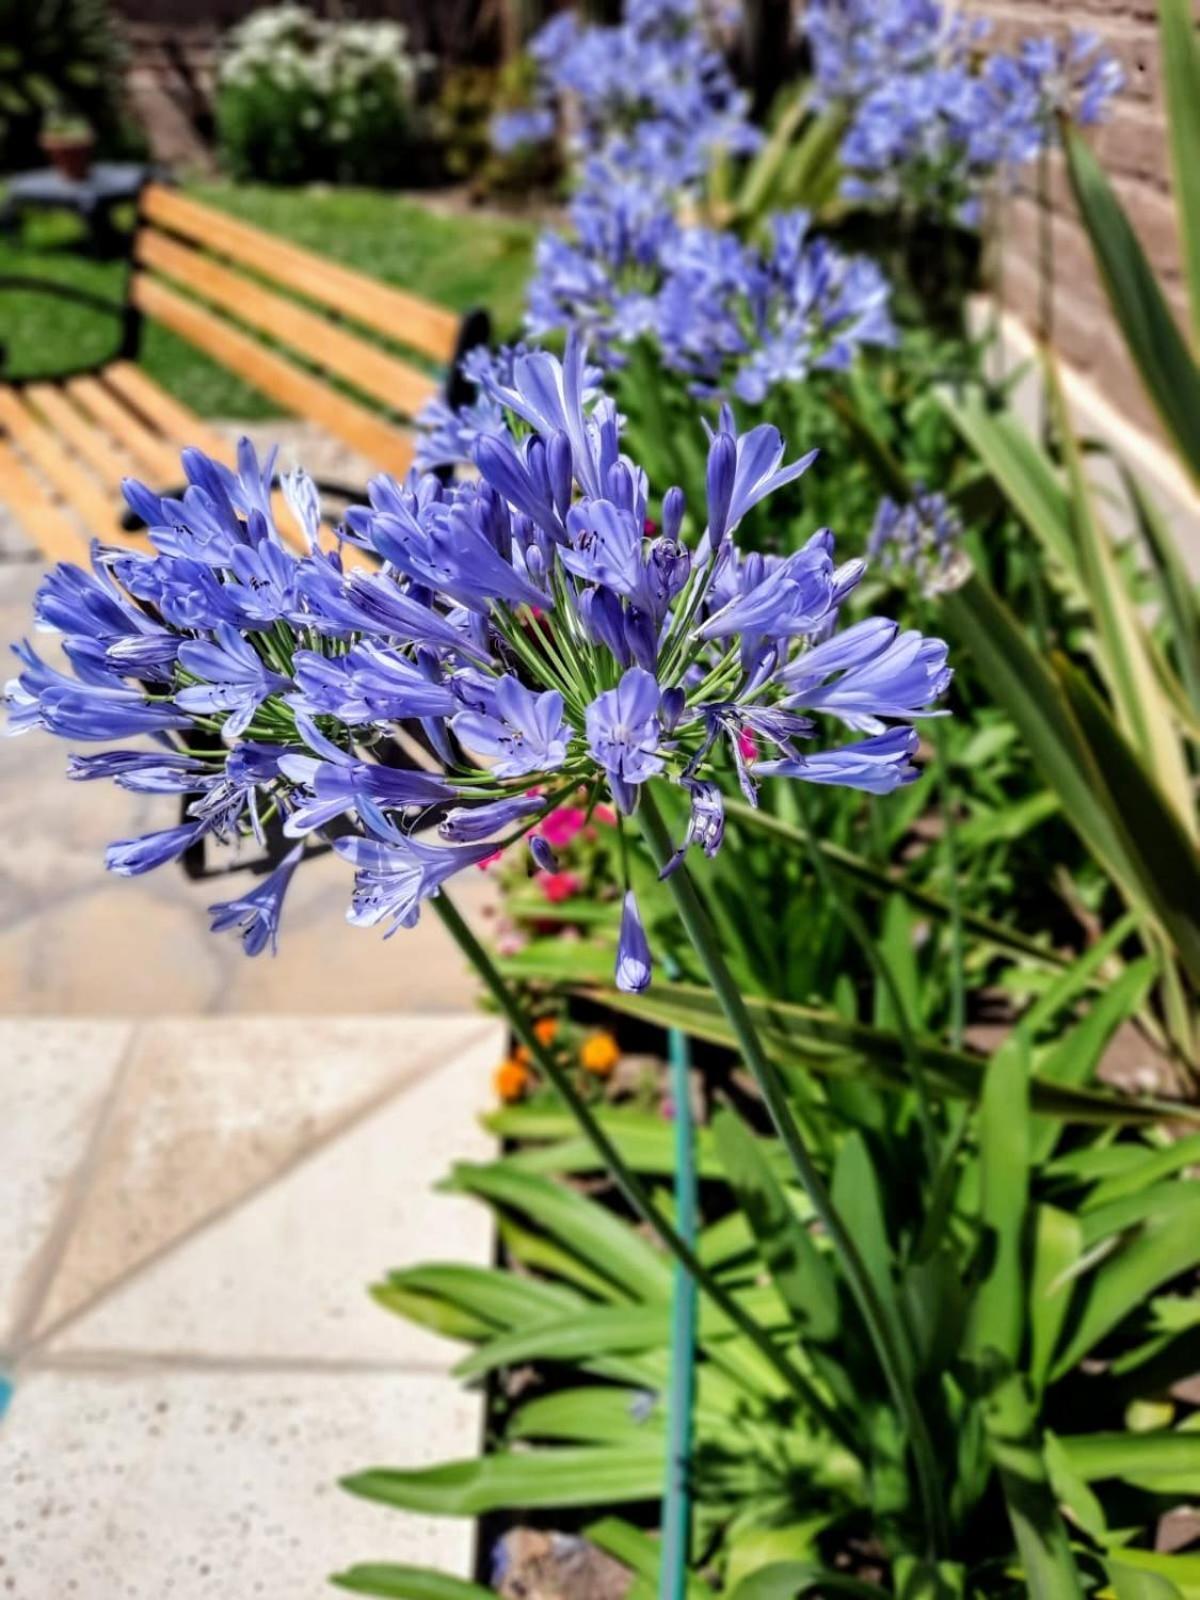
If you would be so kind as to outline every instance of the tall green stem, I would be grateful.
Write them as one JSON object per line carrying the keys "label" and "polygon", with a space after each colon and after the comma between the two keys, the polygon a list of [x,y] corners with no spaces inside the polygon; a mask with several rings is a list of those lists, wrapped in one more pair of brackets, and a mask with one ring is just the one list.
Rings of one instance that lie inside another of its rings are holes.
{"label": "tall green stem", "polygon": [[941,843],[946,871],[946,893],[950,908],[951,971],[950,976],[951,998],[949,1035],[952,1047],[957,1051],[962,1048],[966,1018],[965,944],[960,887],[958,883],[956,797],[944,728],[941,719],[933,718],[932,735],[939,777],[943,830]]}
{"label": "tall green stem", "polygon": [[[870,1335],[894,1404],[904,1423],[913,1455],[931,1554],[944,1553],[948,1545],[948,1524],[932,1442],[905,1368],[904,1358],[868,1269],[805,1144],[795,1121],[782,1075],[763,1048],[746,1004],[729,969],[685,864],[667,878],[679,916],[736,1039],[745,1063],[756,1081],[773,1124],[837,1256]],[[651,853],[661,871],[673,855],[673,844],[649,784],[642,785],[638,815]]]}
{"label": "tall green stem", "polygon": [[530,1018],[451,899],[444,892],[432,899],[434,909],[501,1009],[515,1033],[545,1077],[561,1096],[633,1211],[653,1230],[668,1251],[689,1273],[731,1325],[754,1346],[814,1416],[846,1448],[857,1455],[859,1449],[848,1427],[806,1378],[710,1272],[657,1207],[639,1178],[630,1168],[570,1076],[536,1036]]}

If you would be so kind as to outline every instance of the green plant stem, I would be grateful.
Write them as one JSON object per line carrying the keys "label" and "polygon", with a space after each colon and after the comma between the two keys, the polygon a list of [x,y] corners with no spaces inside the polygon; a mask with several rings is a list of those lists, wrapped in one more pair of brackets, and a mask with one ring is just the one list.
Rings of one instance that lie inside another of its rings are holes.
{"label": "green plant stem", "polygon": [[950,989],[951,999],[949,1037],[954,1050],[962,1049],[966,1017],[965,945],[961,897],[958,879],[956,823],[956,792],[950,770],[944,727],[940,718],[932,718],[931,723],[938,773],[943,824],[942,847],[946,876],[946,895],[950,910],[949,921],[951,953]]}
{"label": "green plant stem", "polygon": [[[783,1076],[762,1047],[750,1013],[730,972],[685,863],[666,879],[682,922],[736,1038],[746,1065],[754,1076],[774,1126],[838,1258],[872,1340],[892,1398],[904,1424],[913,1455],[931,1555],[943,1554],[949,1546],[948,1523],[933,1446],[923,1415],[905,1371],[904,1359],[869,1271],[804,1142],[793,1115]],[[642,785],[638,814],[651,853],[661,872],[673,854],[672,842],[649,784]]]}
{"label": "green plant stem", "polygon": [[524,1008],[505,981],[490,956],[444,891],[432,900],[433,907],[462,952],[478,974],[539,1069],[558,1092],[601,1159],[631,1209],[653,1230],[665,1247],[688,1272],[725,1318],[753,1345],[816,1419],[853,1455],[861,1454],[850,1430],[807,1379],[721,1285],[656,1206],[639,1178],[630,1168],[565,1069],[539,1041]]}

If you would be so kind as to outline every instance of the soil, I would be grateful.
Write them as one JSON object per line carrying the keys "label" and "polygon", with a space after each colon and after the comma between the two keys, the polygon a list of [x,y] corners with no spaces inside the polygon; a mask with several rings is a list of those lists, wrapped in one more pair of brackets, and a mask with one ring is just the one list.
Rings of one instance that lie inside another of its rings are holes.
{"label": "soil", "polygon": [[631,1573],[620,1563],[578,1535],[519,1526],[511,1529],[498,1541],[493,1551],[493,1582],[499,1594],[510,1600],[624,1600],[633,1582]]}

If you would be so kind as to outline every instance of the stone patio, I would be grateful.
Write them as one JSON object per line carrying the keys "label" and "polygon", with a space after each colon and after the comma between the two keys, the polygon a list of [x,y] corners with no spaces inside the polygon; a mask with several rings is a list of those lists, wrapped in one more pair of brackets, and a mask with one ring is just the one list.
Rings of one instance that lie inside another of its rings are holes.
{"label": "stone patio", "polygon": [[[212,937],[206,907],[241,892],[249,878],[191,882],[173,868],[130,880],[112,878],[102,867],[106,843],[172,824],[179,819],[172,798],[134,796],[103,782],[79,783],[65,780],[68,744],[40,733],[0,739],[0,1014],[147,1017],[219,1013],[349,1015],[467,1010],[474,1004],[475,986],[439,921],[427,914],[416,929],[391,938],[345,924],[353,872],[332,855],[307,863],[289,892],[278,956],[247,960],[234,936]],[[31,632],[31,603],[42,569],[31,563],[0,565],[0,682],[9,675],[7,645]],[[493,896],[488,876],[472,869],[455,882],[455,899],[474,922],[486,919]],[[53,660],[54,637],[38,635],[38,648]]]}
{"label": "stone patio", "polygon": [[[413,1465],[477,1452],[482,1403],[447,1376],[457,1349],[381,1311],[366,1289],[390,1268],[421,1259],[488,1262],[493,1242],[484,1210],[431,1188],[456,1159],[485,1159],[491,1146],[479,1127],[502,1030],[475,1010],[476,986],[435,916],[390,940],[345,924],[352,873],[333,856],[310,862],[290,890],[278,956],[247,960],[235,938],[210,934],[207,906],[240,892],[249,878],[189,882],[177,868],[126,881],[104,872],[105,844],[175,822],[175,804],[65,780],[65,743],[38,734],[0,741],[0,1457],[0,1597],[65,1600],[77,1594],[136,1600],[325,1596],[328,1574],[363,1560],[413,1562],[468,1576],[474,1559],[471,1525],[402,1515],[341,1493],[337,1479],[370,1466]],[[0,648],[29,633],[39,571],[21,534],[0,513]],[[489,879],[465,873],[455,897],[477,927],[491,914]],[[284,438],[284,450],[332,477],[365,476],[355,463],[313,456],[312,440]]]}
{"label": "stone patio", "polygon": [[6,1113],[0,1130],[0,1370],[13,1389],[0,1434],[6,1492],[0,1501],[0,1593],[24,1600],[92,1594],[135,1600],[322,1596],[328,1573],[360,1560],[415,1561],[469,1576],[473,1554],[470,1524],[404,1516],[340,1493],[337,1478],[368,1466],[412,1464],[475,1453],[480,1442],[481,1402],[447,1376],[456,1348],[388,1316],[365,1293],[387,1268],[431,1258],[487,1262],[492,1241],[482,1208],[431,1189],[455,1159],[483,1159],[490,1147],[476,1120],[501,1043],[499,1025],[480,1017],[407,1015],[362,1019],[0,1020]]}

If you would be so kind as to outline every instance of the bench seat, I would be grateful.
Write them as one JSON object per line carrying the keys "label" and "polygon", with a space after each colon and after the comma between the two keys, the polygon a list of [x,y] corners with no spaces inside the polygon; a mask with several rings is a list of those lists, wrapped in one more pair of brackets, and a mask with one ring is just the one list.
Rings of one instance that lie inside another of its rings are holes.
{"label": "bench seat", "polygon": [[[487,318],[480,312],[465,318],[256,228],[160,184],[144,190],[134,237],[123,356],[95,370],[61,379],[0,384],[0,497],[47,561],[83,559],[91,540],[145,544],[144,536],[122,527],[121,479],[134,475],[163,491],[181,484],[180,451],[188,443],[229,462],[234,447],[149,377],[133,358],[147,317],[164,325],[296,416],[313,421],[381,469],[402,477],[415,453],[407,423],[432,396],[454,384],[464,349],[487,338]],[[276,514],[284,537],[299,545],[300,533],[279,495]]]}

